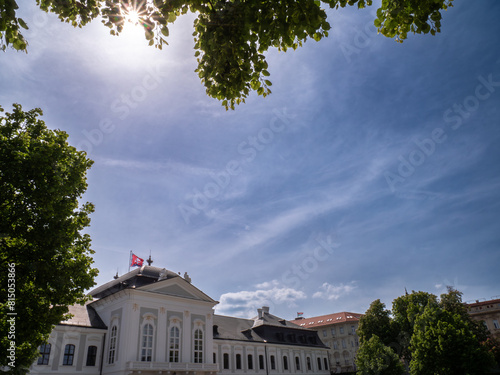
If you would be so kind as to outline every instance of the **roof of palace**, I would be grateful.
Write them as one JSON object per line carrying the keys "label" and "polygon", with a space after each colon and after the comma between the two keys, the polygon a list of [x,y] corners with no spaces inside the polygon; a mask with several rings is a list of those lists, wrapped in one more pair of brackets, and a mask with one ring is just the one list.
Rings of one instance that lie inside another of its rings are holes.
{"label": "roof of palace", "polygon": [[165,269],[152,266],[143,265],[143,267],[137,268],[98,287],[89,292],[89,295],[95,298],[102,298],[127,288],[137,288],[157,282],[166,279],[171,279],[176,277],[180,277],[180,275],[174,272]]}
{"label": "roof of palace", "polygon": [[261,312],[259,308],[259,316],[252,319],[237,318],[233,317],[218,315],[214,315],[213,328],[214,339],[262,342],[291,345],[310,346],[324,348],[326,347],[319,338],[317,332],[296,325],[286,320],[270,314],[267,310]]}
{"label": "roof of palace", "polygon": [[59,323],[60,325],[67,326],[76,326],[89,328],[93,328],[106,329],[107,327],[92,306],[89,305],[90,301],[83,305],[74,305],[68,306],[70,318]]}

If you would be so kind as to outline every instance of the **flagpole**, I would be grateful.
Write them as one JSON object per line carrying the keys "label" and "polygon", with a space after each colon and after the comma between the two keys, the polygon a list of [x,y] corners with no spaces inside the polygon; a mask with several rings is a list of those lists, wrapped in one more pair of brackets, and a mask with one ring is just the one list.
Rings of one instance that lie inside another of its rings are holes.
{"label": "flagpole", "polygon": [[128,265],[128,272],[130,272],[130,268],[132,256],[132,250],[130,250],[130,253]]}

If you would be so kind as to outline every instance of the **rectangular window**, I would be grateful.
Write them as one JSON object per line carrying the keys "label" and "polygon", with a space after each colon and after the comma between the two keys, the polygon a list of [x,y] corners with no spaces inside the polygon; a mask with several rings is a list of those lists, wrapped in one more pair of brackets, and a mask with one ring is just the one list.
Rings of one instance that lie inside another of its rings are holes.
{"label": "rectangular window", "polygon": [[113,325],[111,329],[110,339],[109,346],[108,364],[113,364],[115,360],[116,345],[117,339],[117,326]]}
{"label": "rectangular window", "polygon": [[97,352],[97,347],[95,346],[89,346],[88,349],[87,355],[86,366],[95,366],[96,362]]}
{"label": "rectangular window", "polygon": [[355,326],[351,326],[351,331],[354,335],[356,331]]}
{"label": "rectangular window", "polygon": [[327,337],[327,330],[324,330],[322,331],[323,337]]}
{"label": "rectangular window", "polygon": [[342,339],[342,348],[346,348],[346,344],[345,339]]}
{"label": "rectangular window", "polygon": [[63,365],[72,366],[73,364],[74,355],[75,349],[75,345],[69,344],[68,343],[65,347],[64,355],[63,360]]}
{"label": "rectangular window", "polygon": [[340,334],[344,334],[344,328],[342,325],[339,330],[340,330]]}
{"label": "rectangular window", "polygon": [[49,360],[51,348],[51,344],[42,344],[40,347],[40,356],[37,363],[39,365],[47,365],[49,364]]}
{"label": "rectangular window", "polygon": [[495,329],[500,329],[500,325],[498,320],[493,320],[493,324]]}
{"label": "rectangular window", "polygon": [[334,326],[332,329],[331,327],[331,335],[334,336],[335,336],[336,332],[336,330]]}
{"label": "rectangular window", "polygon": [[338,348],[338,341],[334,341],[333,346],[333,347],[336,351]]}

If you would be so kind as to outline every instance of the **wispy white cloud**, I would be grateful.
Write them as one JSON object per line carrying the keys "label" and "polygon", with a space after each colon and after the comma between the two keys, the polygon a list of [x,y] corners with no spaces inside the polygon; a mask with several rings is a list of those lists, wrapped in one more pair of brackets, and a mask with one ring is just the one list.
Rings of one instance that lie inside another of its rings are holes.
{"label": "wispy white cloud", "polygon": [[356,284],[353,280],[352,282],[346,285],[342,283],[339,285],[333,285],[326,282],[322,284],[320,288],[321,290],[314,293],[312,298],[319,298],[329,300],[336,300],[349,294],[355,289],[357,288]]}
{"label": "wispy white cloud", "polygon": [[271,314],[277,305],[285,305],[290,308],[297,306],[296,302],[307,298],[306,294],[302,291],[287,287],[276,280],[262,283],[255,285],[256,290],[248,290],[236,292],[223,293],[220,298],[220,303],[216,308],[216,313],[248,318],[256,315],[256,309],[265,306],[269,306]]}

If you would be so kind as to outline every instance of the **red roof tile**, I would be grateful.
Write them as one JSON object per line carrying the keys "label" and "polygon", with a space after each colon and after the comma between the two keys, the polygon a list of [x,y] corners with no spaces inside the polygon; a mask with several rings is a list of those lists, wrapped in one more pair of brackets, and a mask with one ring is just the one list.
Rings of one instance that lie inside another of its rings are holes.
{"label": "red roof tile", "polygon": [[312,328],[316,327],[349,322],[357,322],[363,314],[358,313],[346,312],[341,312],[325,315],[309,318],[300,318],[292,320],[291,322],[297,325],[301,326],[305,328]]}

